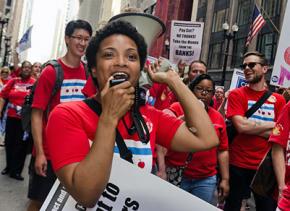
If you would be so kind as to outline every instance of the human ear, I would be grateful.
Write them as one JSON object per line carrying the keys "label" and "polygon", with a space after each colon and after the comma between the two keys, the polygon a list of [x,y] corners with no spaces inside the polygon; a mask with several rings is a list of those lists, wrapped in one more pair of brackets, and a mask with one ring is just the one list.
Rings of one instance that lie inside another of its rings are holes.
{"label": "human ear", "polygon": [[268,70],[268,66],[263,66],[263,73],[266,74]]}
{"label": "human ear", "polygon": [[97,71],[95,67],[93,67],[92,69],[91,67],[92,76],[93,78],[97,78]]}

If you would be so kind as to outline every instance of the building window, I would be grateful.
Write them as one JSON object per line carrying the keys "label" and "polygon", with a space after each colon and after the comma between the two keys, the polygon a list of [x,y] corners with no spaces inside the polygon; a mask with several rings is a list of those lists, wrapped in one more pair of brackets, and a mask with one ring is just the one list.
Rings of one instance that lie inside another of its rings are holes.
{"label": "building window", "polygon": [[273,66],[276,53],[277,47],[277,34],[275,33],[269,33],[265,34],[259,35],[258,40],[258,48],[260,52],[262,52],[270,63],[271,64],[272,64]]}
{"label": "building window", "polygon": [[209,50],[209,54],[208,65],[210,69],[216,69],[221,68],[221,63],[222,57],[223,43],[213,43],[215,44],[211,44]]}
{"label": "building window", "polygon": [[199,0],[198,4],[198,8],[203,7],[205,7],[207,5],[207,1],[205,0]]}
{"label": "building window", "polygon": [[243,60],[244,49],[246,40],[246,38],[240,38],[242,39],[238,39],[234,40],[233,50],[232,55],[232,67],[238,67],[242,64]]}
{"label": "building window", "polygon": [[[281,1],[273,0],[262,0],[262,6],[263,8],[267,13],[270,17],[275,17],[280,15],[280,13]],[[261,11],[263,15],[263,13],[265,12]]]}
{"label": "building window", "polygon": [[12,0],[6,0],[6,5],[7,7],[11,7],[12,3]]}
{"label": "building window", "polygon": [[237,23],[239,26],[244,25],[249,23],[252,15],[252,9],[253,7],[251,3],[251,0],[239,0],[238,9]]}
{"label": "building window", "polygon": [[223,31],[222,24],[223,26],[223,24],[226,20],[227,15],[228,11],[228,9],[224,9],[222,10],[216,11],[214,14],[213,20],[212,31],[212,32],[216,32]]}

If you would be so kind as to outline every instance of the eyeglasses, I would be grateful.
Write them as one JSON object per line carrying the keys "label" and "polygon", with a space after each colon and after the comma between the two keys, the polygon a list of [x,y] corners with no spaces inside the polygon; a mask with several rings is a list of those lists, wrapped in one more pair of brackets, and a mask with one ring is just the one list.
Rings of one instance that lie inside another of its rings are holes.
{"label": "eyeglasses", "polygon": [[10,72],[6,71],[2,71],[1,74],[8,74]]}
{"label": "eyeglasses", "polygon": [[79,42],[80,42],[84,41],[85,43],[89,42],[90,38],[88,37],[74,36],[73,35],[71,36],[70,37],[78,41]]}
{"label": "eyeglasses", "polygon": [[196,92],[201,93],[205,93],[206,95],[210,93],[213,93],[214,90],[212,89],[205,89],[201,87],[196,86],[195,88],[194,88]]}
{"label": "eyeglasses", "polygon": [[263,65],[262,66],[264,65],[258,62],[248,62],[250,63],[245,63],[241,65],[242,70],[243,69],[246,69],[247,65],[250,69],[254,68],[257,64]]}

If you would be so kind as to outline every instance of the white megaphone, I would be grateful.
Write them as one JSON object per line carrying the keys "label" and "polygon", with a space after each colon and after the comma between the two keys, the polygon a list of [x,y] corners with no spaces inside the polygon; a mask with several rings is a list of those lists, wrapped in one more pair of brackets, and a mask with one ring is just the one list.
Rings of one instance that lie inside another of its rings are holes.
{"label": "white megaphone", "polygon": [[[118,20],[123,20],[128,22],[136,28],[137,30],[144,38],[148,47],[147,46],[147,51],[148,53],[150,49],[155,40],[162,35],[163,35],[166,30],[165,24],[158,18],[152,15],[144,13],[129,12],[125,12],[112,17],[109,21],[110,22]],[[152,86],[152,83],[147,74],[143,71],[141,71],[141,75],[139,81],[139,86],[144,88],[147,89]]]}
{"label": "white megaphone", "polygon": [[129,12],[125,12],[112,17],[109,21],[109,22],[119,20],[123,20],[128,22],[131,23],[144,38],[146,42],[148,47],[147,49],[148,53],[154,41],[159,37],[165,32],[166,28],[163,22],[158,18],[152,15],[144,13]]}

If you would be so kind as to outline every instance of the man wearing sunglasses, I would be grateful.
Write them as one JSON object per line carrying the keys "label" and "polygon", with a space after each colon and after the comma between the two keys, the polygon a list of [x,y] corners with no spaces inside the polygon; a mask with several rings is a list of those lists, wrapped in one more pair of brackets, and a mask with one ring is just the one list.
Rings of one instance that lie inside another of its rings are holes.
{"label": "man wearing sunglasses", "polygon": [[[230,192],[225,205],[225,211],[239,211],[240,209],[242,200],[249,190],[249,187],[252,180],[260,163],[270,148],[268,141],[269,136],[273,127],[282,108],[286,104],[284,99],[280,94],[273,93],[255,113],[251,117],[247,118],[245,117],[245,113],[252,105],[256,103],[263,94],[267,91],[264,85],[265,83],[265,75],[268,70],[268,66],[267,61],[264,55],[255,51],[244,54],[242,68],[248,85],[243,87],[238,88],[230,92],[228,99],[227,114],[227,118],[231,119],[238,133],[230,146]],[[254,195],[256,206],[256,210],[271,211],[276,209],[276,203],[273,199],[260,196],[254,193]]]}

